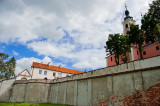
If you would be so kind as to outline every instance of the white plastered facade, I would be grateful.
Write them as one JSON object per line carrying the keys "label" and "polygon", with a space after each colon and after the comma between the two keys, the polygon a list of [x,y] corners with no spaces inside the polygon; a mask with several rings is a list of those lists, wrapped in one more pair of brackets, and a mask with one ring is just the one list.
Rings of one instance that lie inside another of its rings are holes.
{"label": "white plastered facade", "polygon": [[25,69],[25,70],[18,74],[18,77],[17,75],[16,80],[26,80],[24,79],[28,80],[31,79],[31,76],[27,69]]}
{"label": "white plastered facade", "polygon": [[[60,78],[73,75],[74,74],[60,72],[46,69],[38,68],[33,67],[35,68],[33,68],[32,66],[31,71],[32,79],[42,79],[46,78],[49,79],[53,79]],[[45,71],[47,71],[47,72],[46,76],[45,73],[44,75]],[[41,70],[41,73],[38,71]],[[55,73],[55,76],[52,74]]]}

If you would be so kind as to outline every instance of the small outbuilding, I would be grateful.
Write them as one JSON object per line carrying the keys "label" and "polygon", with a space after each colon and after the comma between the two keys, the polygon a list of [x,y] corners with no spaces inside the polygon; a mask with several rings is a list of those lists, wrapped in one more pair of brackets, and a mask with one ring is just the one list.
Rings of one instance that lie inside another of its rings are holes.
{"label": "small outbuilding", "polygon": [[24,71],[20,72],[16,78],[16,80],[27,80],[31,79],[31,76],[28,70],[26,68]]}

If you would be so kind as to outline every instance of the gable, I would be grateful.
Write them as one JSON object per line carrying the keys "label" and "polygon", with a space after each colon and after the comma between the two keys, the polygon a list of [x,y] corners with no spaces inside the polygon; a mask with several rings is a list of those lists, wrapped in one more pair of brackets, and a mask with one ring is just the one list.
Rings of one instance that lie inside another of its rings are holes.
{"label": "gable", "polygon": [[25,76],[31,76],[28,70],[26,68],[25,70],[18,74],[18,75]]}

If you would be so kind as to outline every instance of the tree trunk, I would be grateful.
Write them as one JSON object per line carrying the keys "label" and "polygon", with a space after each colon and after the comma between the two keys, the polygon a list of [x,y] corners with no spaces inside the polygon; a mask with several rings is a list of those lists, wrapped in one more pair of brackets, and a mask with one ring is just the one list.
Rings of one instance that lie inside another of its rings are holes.
{"label": "tree trunk", "polygon": [[143,59],[142,50],[142,45],[139,45],[139,49],[140,55],[140,59]]}
{"label": "tree trunk", "polygon": [[119,65],[119,56],[115,56],[115,59],[116,65]]}

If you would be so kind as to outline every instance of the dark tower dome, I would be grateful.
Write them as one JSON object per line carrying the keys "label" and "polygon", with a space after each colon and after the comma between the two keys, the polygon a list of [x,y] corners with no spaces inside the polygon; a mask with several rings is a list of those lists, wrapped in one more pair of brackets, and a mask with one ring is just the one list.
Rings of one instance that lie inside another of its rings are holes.
{"label": "dark tower dome", "polygon": [[129,18],[133,18],[130,16],[129,15],[129,11],[127,10],[127,6],[125,5],[126,10],[125,11],[126,18],[125,16],[124,20],[125,20]]}
{"label": "dark tower dome", "polygon": [[129,11],[126,9],[125,13],[126,17],[129,16]]}

